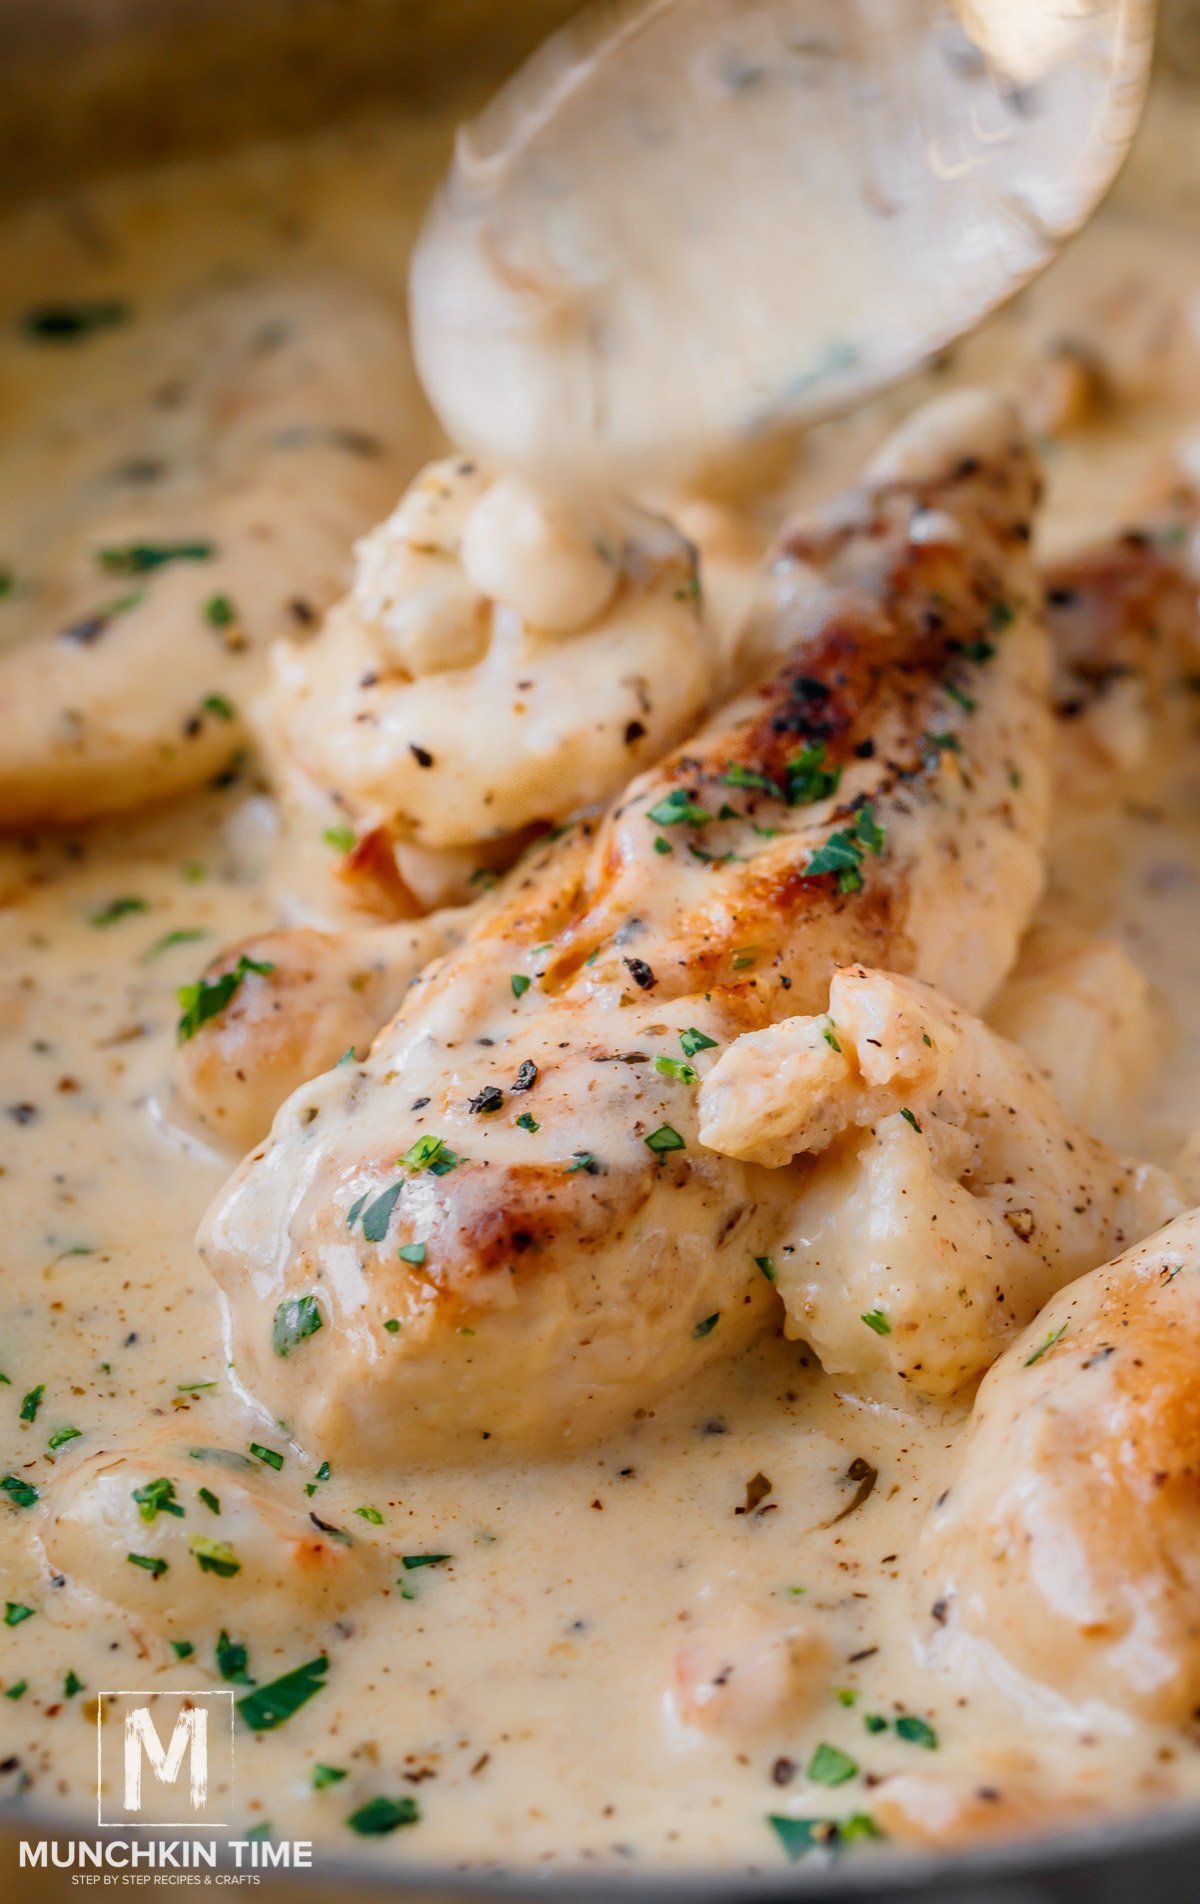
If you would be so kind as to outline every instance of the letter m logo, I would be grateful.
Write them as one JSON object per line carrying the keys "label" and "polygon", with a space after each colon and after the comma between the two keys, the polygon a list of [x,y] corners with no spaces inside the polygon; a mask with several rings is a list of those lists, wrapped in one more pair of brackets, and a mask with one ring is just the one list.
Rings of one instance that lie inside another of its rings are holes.
{"label": "letter m logo", "polygon": [[212,1827],[230,1822],[217,1814],[231,1811],[233,1768],[233,1692],[207,1690],[192,1692],[101,1692],[98,1703],[98,1823],[103,1826]]}

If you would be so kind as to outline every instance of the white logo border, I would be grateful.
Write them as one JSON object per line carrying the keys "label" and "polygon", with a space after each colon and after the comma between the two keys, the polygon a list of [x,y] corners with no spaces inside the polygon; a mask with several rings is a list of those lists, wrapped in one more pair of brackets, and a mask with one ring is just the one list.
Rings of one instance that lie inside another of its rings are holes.
{"label": "white logo border", "polygon": [[236,1773],[234,1692],[230,1689],[206,1687],[202,1689],[189,1688],[129,1689],[102,1689],[97,1696],[97,1826],[102,1829],[125,1830],[129,1829],[148,1830],[189,1829],[204,1830],[232,1828],[229,1820],[194,1820],[183,1821],[157,1820],[141,1821],[130,1819],[107,1821],[103,1820],[103,1732],[105,1699],[130,1698],[148,1701],[170,1698],[180,1699],[227,1700],[228,1708],[231,1792]]}

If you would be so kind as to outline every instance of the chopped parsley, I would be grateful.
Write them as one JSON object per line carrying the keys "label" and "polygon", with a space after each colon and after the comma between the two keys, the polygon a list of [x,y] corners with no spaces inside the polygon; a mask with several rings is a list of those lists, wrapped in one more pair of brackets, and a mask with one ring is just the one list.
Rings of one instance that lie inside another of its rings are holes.
{"label": "chopped parsley", "polygon": [[519,999],[531,988],[532,982],[531,978],[523,974],[513,974],[510,979],[511,989],[514,996]]}
{"label": "chopped parsley", "polygon": [[422,1266],[426,1259],[427,1246],[425,1242],[414,1242],[400,1247],[398,1253],[399,1259],[413,1266]]}
{"label": "chopped parsley", "polygon": [[565,1168],[563,1174],[575,1174],[582,1171],[590,1175],[599,1174],[600,1166],[593,1153],[586,1151],[578,1151],[573,1154],[572,1160]]}
{"label": "chopped parsley", "polygon": [[253,1441],[249,1446],[250,1454],[277,1472],[282,1470],[285,1458],[283,1454],[262,1444]]}
{"label": "chopped parsley", "polygon": [[205,1486],[200,1486],[197,1491],[199,1500],[215,1515],[219,1515],[221,1510],[219,1497],[211,1490]]}
{"label": "chopped parsley", "polygon": [[856,1813],[844,1818],[794,1818],[778,1814],[769,1814],[767,1820],[790,1861],[796,1861],[815,1850],[835,1851],[858,1840],[882,1838],[883,1834],[868,1813]]}
{"label": "chopped parsley", "polygon": [[341,824],[325,829],[322,836],[324,843],[337,852],[347,854],[354,850],[357,843],[357,836],[353,828],[347,824]]}
{"label": "chopped parsley", "polygon": [[232,1577],[240,1571],[241,1563],[231,1546],[227,1543],[201,1535],[191,1534],[188,1538],[189,1547],[201,1571],[225,1578]]}
{"label": "chopped parsley", "polygon": [[713,817],[708,810],[694,801],[685,788],[676,788],[669,794],[647,809],[647,818],[659,826],[682,824],[698,827],[708,824]]}
{"label": "chopped parsley", "polygon": [[201,702],[202,710],[227,723],[235,719],[236,710],[232,702],[224,694],[213,692],[206,695]]}
{"label": "chopped parsley", "polygon": [[195,1650],[194,1644],[190,1641],[172,1639],[169,1643],[177,1659],[184,1660],[193,1657]]}
{"label": "chopped parsley", "polygon": [[693,1338],[698,1340],[706,1338],[714,1331],[720,1320],[720,1312],[715,1312],[696,1323],[692,1332]]}
{"label": "chopped parsley", "polygon": [[63,1679],[63,1696],[68,1699],[75,1696],[84,1689],[84,1683],[73,1670],[69,1670]]}
{"label": "chopped parsley", "polygon": [[535,1132],[541,1127],[529,1112],[522,1112],[515,1120],[517,1127],[531,1133]]}
{"label": "chopped parsley", "polygon": [[215,1660],[218,1671],[227,1682],[249,1686],[255,1684],[248,1670],[249,1661],[248,1648],[244,1643],[233,1641],[225,1628],[221,1628],[215,1646]]}
{"label": "chopped parsley", "polygon": [[194,928],[177,928],[166,933],[151,945],[142,957],[149,962],[177,946],[199,942],[205,939],[208,935],[204,929]]}
{"label": "chopped parsley", "polygon": [[246,1694],[236,1702],[238,1712],[249,1728],[257,1732],[273,1730],[289,1718],[317,1693],[324,1689],[329,1663],[327,1656],[320,1655]]}
{"label": "chopped parsley", "polygon": [[167,1477],[160,1476],[133,1490],[132,1497],[138,1507],[139,1517],[146,1524],[152,1524],[160,1512],[177,1517],[184,1517],[184,1507],[177,1501],[175,1484]]}
{"label": "chopped parsley", "polygon": [[370,1524],[375,1525],[384,1525],[384,1516],[375,1506],[365,1505],[355,1509],[356,1513]]}
{"label": "chopped parsley", "polygon": [[19,1700],[24,1694],[28,1687],[28,1682],[23,1679],[16,1682],[5,1690],[5,1697],[14,1701]]}
{"label": "chopped parsley", "polygon": [[390,1186],[364,1208],[362,1212],[362,1230],[365,1241],[379,1243],[385,1240],[395,1205],[403,1188],[403,1178]]}
{"label": "chopped parsley", "polygon": [[776,1281],[776,1272],[773,1259],[770,1255],[764,1255],[754,1257],[755,1264],[765,1279],[773,1285]]}
{"label": "chopped parsley", "polygon": [[829,1047],[836,1053],[841,1055],[842,1048],[836,1034],[836,1030],[832,1018],[827,1015],[822,1028],[822,1036]]}
{"label": "chopped parsley", "polygon": [[30,1423],[35,1421],[43,1400],[46,1385],[39,1383],[34,1388],[27,1392],[22,1401],[19,1413],[19,1420]]}
{"label": "chopped parsley", "polygon": [[826,1786],[837,1787],[858,1775],[859,1767],[856,1761],[839,1748],[826,1742],[822,1742],[817,1745],[807,1768],[807,1776],[810,1781]]}
{"label": "chopped parsley", "polygon": [[89,924],[95,928],[104,929],[110,927],[129,916],[146,912],[149,908],[146,900],[135,896],[121,896],[113,899],[89,915]]}
{"label": "chopped parsley", "polygon": [[316,1296],[311,1293],[298,1297],[286,1298],[275,1308],[272,1331],[272,1343],[275,1353],[284,1358],[300,1343],[322,1328],[323,1323]]}
{"label": "chopped parsley", "polygon": [[664,1124],[646,1136],[644,1142],[651,1151],[660,1156],[671,1152],[684,1150],[686,1146],[685,1139],[670,1125]]}
{"label": "chopped parsley", "polygon": [[14,1627],[33,1617],[36,1610],[22,1603],[5,1601],[4,1624],[9,1627]]}
{"label": "chopped parsley", "polygon": [[831,768],[825,766],[826,749],[824,741],[818,740],[805,746],[788,764],[786,770],[786,796],[789,806],[808,805],[831,797],[837,792],[843,771],[839,765]]}
{"label": "chopped parsley", "polygon": [[443,1564],[453,1559],[452,1555],[448,1553],[422,1553],[401,1556],[401,1563],[406,1571],[410,1571]]}
{"label": "chopped parsley", "polygon": [[427,1169],[434,1175],[439,1177],[449,1173],[462,1161],[461,1157],[452,1151],[439,1136],[427,1134],[418,1139],[398,1161],[415,1173]]}
{"label": "chopped parsley", "polygon": [[381,1796],[371,1799],[350,1814],[346,1820],[347,1825],[360,1836],[385,1836],[398,1828],[414,1825],[419,1821],[420,1813],[417,1801],[408,1794],[398,1799]]}
{"label": "chopped parsley", "polygon": [[317,1762],[312,1769],[311,1783],[313,1791],[320,1791],[346,1778],[348,1774],[346,1769]]}
{"label": "chopped parsley", "polygon": [[203,606],[203,617],[213,628],[225,628],[232,624],[235,619],[235,609],[229,597],[223,594],[216,594],[208,599]]}
{"label": "chopped parsley", "polygon": [[249,974],[270,975],[276,969],[272,961],[251,959],[242,953],[233,968],[211,979],[203,976],[195,982],[178,988],[177,1000],[183,1011],[177,1026],[177,1041],[181,1044],[190,1040],[207,1021],[222,1013]]}
{"label": "chopped parsley", "polygon": [[939,1747],[935,1730],[923,1719],[914,1714],[902,1714],[895,1721],[894,1729],[897,1737],[928,1750],[935,1750]]}
{"label": "chopped parsley", "polygon": [[1051,1332],[1042,1343],[1026,1359],[1024,1366],[1029,1367],[1040,1361],[1062,1338],[1066,1332],[1068,1324],[1063,1323],[1059,1328]]}
{"label": "chopped parsley", "polygon": [[654,1070],[657,1074],[671,1078],[687,1085],[692,1085],[697,1082],[698,1074],[688,1063],[664,1055],[657,1055],[654,1060]]}
{"label": "chopped parsley", "polygon": [[159,1557],[152,1557],[128,1551],[126,1558],[127,1562],[149,1573],[156,1580],[166,1573],[169,1564],[166,1559]]}
{"label": "chopped parsley", "polygon": [[144,574],[175,561],[204,561],[212,558],[216,551],[213,544],[200,541],[161,544],[138,543],[104,548],[96,552],[96,558],[100,566],[108,572],[130,575]]}
{"label": "chopped parsley", "polygon": [[913,1111],[907,1107],[900,1107],[899,1114],[918,1134],[922,1134],[922,1126]]}
{"label": "chopped parsley", "polygon": [[38,1488],[14,1475],[8,1474],[0,1482],[0,1491],[8,1495],[9,1499],[18,1507],[25,1508],[33,1506],[40,1497]]}
{"label": "chopped parsley", "polygon": [[691,1058],[700,1050],[717,1048],[717,1041],[713,1039],[694,1027],[691,1027],[680,1033],[680,1041],[685,1057]]}
{"label": "chopped parsley", "polygon": [[870,1329],[879,1336],[889,1336],[892,1332],[890,1321],[881,1309],[876,1308],[862,1314],[859,1319]]}
{"label": "chopped parsley", "polygon": [[863,881],[861,869],[865,850],[880,854],[885,832],[876,822],[872,805],[867,801],[858,809],[853,827],[834,831],[823,844],[812,852],[803,870],[806,876],[835,873],[839,893],[849,893],[861,890]]}

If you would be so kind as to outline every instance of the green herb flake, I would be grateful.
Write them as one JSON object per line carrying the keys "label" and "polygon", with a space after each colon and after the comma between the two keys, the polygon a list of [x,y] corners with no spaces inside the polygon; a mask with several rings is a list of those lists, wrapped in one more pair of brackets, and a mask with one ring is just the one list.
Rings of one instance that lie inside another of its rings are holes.
{"label": "green herb flake", "polygon": [[858,1690],[842,1687],[834,1689],[834,1696],[840,1705],[847,1709],[855,1707],[859,1697]]}
{"label": "green herb flake", "polygon": [[398,1253],[399,1259],[413,1266],[422,1266],[426,1260],[427,1246],[425,1242],[416,1242],[400,1246]]}
{"label": "green herb flake", "polygon": [[864,1715],[864,1727],[869,1734],[876,1735],[887,1731],[889,1722],[885,1716],[878,1714],[871,1713]]}
{"label": "green herb flake", "polygon": [[327,1656],[320,1655],[246,1694],[236,1702],[238,1712],[246,1725],[253,1731],[261,1732],[273,1730],[283,1723],[325,1687],[329,1663]]}
{"label": "green herb flake", "polygon": [[884,1312],[877,1308],[861,1314],[860,1320],[878,1336],[889,1336],[892,1332],[891,1324]]}
{"label": "green herb flake", "polygon": [[250,974],[268,976],[276,970],[273,962],[253,959],[240,954],[235,966],[211,979],[203,976],[195,982],[178,988],[176,996],[182,1011],[177,1027],[177,1041],[181,1044],[193,1038],[205,1023],[222,1012]]}
{"label": "green herb flake", "polygon": [[698,1340],[706,1338],[714,1331],[720,1320],[720,1312],[715,1312],[697,1322],[692,1331],[693,1338]]}
{"label": "green herb flake", "polygon": [[189,1547],[201,1571],[223,1578],[234,1577],[240,1570],[241,1564],[230,1544],[202,1535],[193,1534],[188,1537]]}
{"label": "green herb flake", "polygon": [[169,1643],[176,1658],[182,1661],[193,1657],[195,1652],[194,1642],[186,1640],[178,1640],[172,1639]]}
{"label": "green herb flake", "polygon": [[655,852],[660,855],[668,855],[673,853],[673,848],[670,842],[661,835],[656,835],[653,843]]}
{"label": "green herb flake", "polygon": [[209,936],[206,930],[197,928],[176,928],[166,933],[152,944],[142,956],[148,962],[156,959],[176,947],[200,942]]}
{"label": "green herb flake", "polygon": [[0,1489],[18,1508],[27,1508],[32,1506],[40,1499],[39,1491],[35,1486],[12,1474],[7,1474],[0,1482]]}
{"label": "green herb flake", "polygon": [[306,1295],[284,1299],[275,1309],[272,1330],[272,1345],[275,1353],[285,1359],[298,1344],[310,1337],[324,1326],[315,1294]]}
{"label": "green herb flake", "polygon": [[249,1453],[267,1466],[278,1472],[282,1470],[285,1458],[283,1454],[271,1448],[253,1441],[249,1446]]}
{"label": "green herb flake", "polygon": [[808,1765],[806,1775],[811,1782],[830,1787],[836,1787],[854,1778],[860,1770],[857,1762],[839,1748],[827,1742],[820,1742],[814,1751]]}
{"label": "green herb flake", "polygon": [[436,1552],[405,1555],[401,1556],[401,1562],[404,1569],[410,1571],[440,1565],[453,1560],[453,1554]]}
{"label": "green herb flake", "polygon": [[235,609],[229,597],[223,594],[212,595],[204,604],[202,611],[204,620],[212,627],[220,629],[230,626],[235,621]]}
{"label": "green herb flake", "polygon": [[384,1525],[384,1515],[375,1507],[370,1505],[356,1507],[355,1513],[372,1525]]}
{"label": "green herb flake", "polygon": [[63,1696],[68,1699],[73,1697],[85,1689],[84,1683],[72,1669],[68,1671],[63,1680]]}
{"label": "green herb flake", "polygon": [[685,1057],[690,1058],[703,1049],[716,1049],[718,1042],[693,1026],[679,1034],[681,1044]]}
{"label": "green herb flake", "polygon": [[675,788],[672,792],[647,809],[647,818],[656,825],[665,826],[684,824],[695,827],[701,827],[711,822],[712,814],[693,800],[685,788]]}
{"label": "green herb flake", "polygon": [[686,1142],[679,1132],[665,1123],[646,1136],[644,1142],[651,1151],[660,1156],[673,1152],[686,1149]]}
{"label": "green herb flake", "polygon": [[764,1278],[771,1284],[775,1284],[777,1279],[773,1258],[769,1255],[755,1256],[754,1261]]}
{"label": "green herb flake", "polygon": [[22,1401],[19,1413],[19,1420],[30,1423],[35,1421],[43,1400],[45,1391],[45,1384],[37,1384],[34,1388],[27,1392]]}
{"label": "green herb flake", "polygon": [[33,1617],[36,1610],[22,1603],[5,1601],[4,1624],[9,1627],[14,1627]]}
{"label": "green herb flake", "polygon": [[812,1852],[822,1850],[834,1852],[863,1839],[882,1839],[883,1833],[870,1815],[865,1813],[855,1813],[843,1818],[794,1818],[779,1814],[768,1814],[767,1822],[774,1832],[789,1860],[795,1862]]}
{"label": "green herb flake", "polygon": [[526,975],[518,973],[511,976],[510,983],[513,996],[518,999],[522,997],[531,988],[532,982],[531,978]]}
{"label": "green herb flake", "polygon": [[381,1796],[371,1799],[348,1816],[345,1822],[350,1829],[363,1836],[378,1836],[387,1835],[399,1828],[415,1825],[420,1819],[419,1805],[413,1797],[406,1795],[398,1799]]}
{"label": "green herb flake", "polygon": [[937,1750],[939,1742],[934,1728],[917,1715],[903,1714],[895,1720],[894,1729],[897,1737],[909,1743],[917,1745],[927,1750]]}
{"label": "green herb flake", "polygon": [[1029,1367],[1039,1362],[1065,1335],[1068,1324],[1064,1322],[1059,1328],[1051,1332],[1041,1344],[1026,1359],[1024,1366]]}
{"label": "green herb flake", "polygon": [[402,1178],[385,1190],[365,1207],[362,1213],[362,1230],[365,1241],[379,1244],[385,1240],[395,1205],[403,1188]]}
{"label": "green herb flake", "polygon": [[786,770],[786,796],[789,806],[808,805],[833,797],[840,784],[842,770],[840,766],[825,767],[826,750],[825,743],[819,740],[806,745],[788,764]]}
{"label": "green herb flake", "polygon": [[149,1573],[153,1578],[158,1579],[168,1571],[168,1563],[166,1559],[159,1557],[152,1557],[132,1552],[128,1552],[126,1556],[127,1562]]}
{"label": "green herb flake", "polygon": [[428,1134],[418,1139],[398,1161],[415,1173],[427,1169],[435,1176],[442,1176],[455,1168],[463,1160],[448,1147],[439,1136]]}
{"label": "green herb flake", "polygon": [[663,1055],[657,1055],[654,1060],[653,1068],[657,1074],[668,1077],[687,1085],[694,1085],[698,1080],[698,1073],[688,1063]]}
{"label": "green herb flake", "polygon": [[14,1701],[19,1700],[24,1694],[28,1687],[28,1682],[23,1679],[16,1682],[5,1690],[5,1697]]}
{"label": "green herb flake", "polygon": [[219,1632],[214,1651],[216,1666],[222,1677],[231,1683],[251,1686],[255,1683],[248,1670],[249,1662],[248,1647],[243,1643],[232,1640],[227,1630],[223,1628]]}
{"label": "green herb flake", "polygon": [[976,700],[956,684],[947,682],[943,684],[943,691],[949,699],[961,708],[963,712],[969,715],[973,714],[977,708]]}
{"label": "green herb flake", "polygon": [[226,723],[232,722],[235,718],[236,712],[234,705],[226,696],[218,692],[211,692],[202,699],[201,706],[203,711]]}
{"label": "green herb flake", "polygon": [[146,912],[149,908],[147,900],[134,896],[120,896],[113,899],[89,915],[89,923],[93,928],[107,929],[126,917]]}
{"label": "green herb flake", "polygon": [[209,560],[216,554],[215,546],[209,542],[193,541],[161,544],[138,543],[103,548],[96,552],[96,560],[106,572],[130,575],[147,573],[174,562],[185,561],[193,562]]}
{"label": "green herb flake", "polygon": [[347,854],[354,850],[357,843],[357,836],[353,828],[347,824],[340,824],[324,830],[322,836],[324,843],[336,852]]}
{"label": "green herb flake", "polygon": [[311,1786],[314,1791],[323,1790],[347,1777],[348,1773],[345,1769],[318,1762],[314,1765],[311,1777]]}
{"label": "green herb flake", "polygon": [[922,1134],[922,1126],[913,1111],[907,1107],[900,1107],[899,1114],[912,1128],[918,1134]]}
{"label": "green herb flake", "polygon": [[517,1127],[534,1134],[541,1126],[529,1112],[522,1112],[515,1120]]}
{"label": "green herb flake", "polygon": [[400,1319],[393,1317],[385,1319],[383,1326],[386,1332],[394,1335],[399,1333],[402,1329],[403,1325]]}
{"label": "green herb flake", "polygon": [[183,1506],[177,1501],[175,1484],[167,1476],[160,1476],[133,1490],[132,1497],[138,1507],[139,1517],[145,1524],[152,1524],[160,1512],[182,1518],[185,1512]]}

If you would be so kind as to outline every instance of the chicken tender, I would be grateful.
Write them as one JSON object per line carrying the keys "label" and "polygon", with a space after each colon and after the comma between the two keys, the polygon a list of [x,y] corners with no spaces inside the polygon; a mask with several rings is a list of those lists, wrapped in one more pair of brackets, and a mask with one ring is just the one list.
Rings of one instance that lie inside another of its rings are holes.
{"label": "chicken tender", "polygon": [[1200,1702],[1200,1485],[1200,1213],[1193,1211],[1059,1293],[1001,1359],[980,1389],[954,1481],[932,1509],[922,1537],[919,1620],[932,1665],[1007,1666],[1078,1704],[1094,1701],[1169,1724],[1191,1718]]}
{"label": "chicken tender", "polygon": [[[373,1461],[521,1445],[545,1453],[591,1437],[745,1343],[777,1313],[777,1295],[755,1261],[777,1236],[796,1187],[790,1176],[718,1156],[697,1142],[696,1080],[732,1038],[823,1003],[835,967],[868,956],[919,973],[974,1006],[1003,978],[1041,885],[1049,764],[1046,646],[1028,550],[1037,474],[1007,406],[971,394],[947,400],[914,421],[840,510],[783,538],[779,589],[792,571],[793,636],[785,663],[658,769],[636,781],[601,825],[586,820],[511,877],[490,911],[377,1040],[367,1063],[339,1068],[294,1095],[205,1218],[199,1246],[228,1303],[230,1347],[241,1381],[307,1444]],[[272,1351],[273,1318],[301,1301],[313,1327],[286,1361]]]}
{"label": "chicken tender", "polygon": [[451,883],[465,879],[476,844],[520,839],[524,828],[557,821],[616,794],[634,772],[659,758],[704,712],[717,679],[720,656],[703,620],[695,547],[664,519],[618,503],[569,505],[511,476],[496,478],[464,458],[446,458],[423,471],[391,516],[360,542],[353,590],[332,611],[316,641],[276,647],[267,722],[293,825],[319,836],[313,795],[360,840],[381,832],[394,846],[401,875],[414,892],[441,903],[436,858],[445,856]]}
{"label": "chicken tender", "polygon": [[311,626],[344,584],[353,539],[389,502],[410,465],[418,400],[407,361],[403,314],[353,279],[316,278],[225,287],[134,325],[119,341],[95,346],[103,396],[72,387],[62,405],[4,453],[25,459],[26,520],[8,521],[0,535],[0,564],[11,581],[0,609],[0,704],[21,714],[0,729],[0,825],[73,822],[137,807],[198,785],[226,768],[248,741],[247,708],[262,685],[268,643],[286,630]]}

